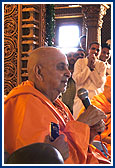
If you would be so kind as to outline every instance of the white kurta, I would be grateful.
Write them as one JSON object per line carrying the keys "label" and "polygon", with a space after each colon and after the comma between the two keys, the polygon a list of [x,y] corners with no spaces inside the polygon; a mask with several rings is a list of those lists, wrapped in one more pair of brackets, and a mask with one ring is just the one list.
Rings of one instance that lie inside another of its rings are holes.
{"label": "white kurta", "polygon": [[111,75],[111,65],[108,63],[106,63],[107,70],[105,71],[107,71],[107,75]]}
{"label": "white kurta", "polygon": [[76,118],[79,112],[83,105],[81,101],[78,97],[77,94],[77,90],[81,89],[79,88],[84,88],[88,90],[89,92],[89,97],[90,99],[95,95],[100,92],[98,90],[100,87],[102,91],[103,89],[103,87],[106,80],[106,67],[105,63],[101,61],[96,59],[96,62],[94,71],[91,71],[89,67],[87,66],[88,62],[88,59],[86,58],[84,58],[82,59],[77,60],[74,66],[74,70],[72,78],[73,78],[76,83],[76,95],[74,100],[73,111],[74,118]]}

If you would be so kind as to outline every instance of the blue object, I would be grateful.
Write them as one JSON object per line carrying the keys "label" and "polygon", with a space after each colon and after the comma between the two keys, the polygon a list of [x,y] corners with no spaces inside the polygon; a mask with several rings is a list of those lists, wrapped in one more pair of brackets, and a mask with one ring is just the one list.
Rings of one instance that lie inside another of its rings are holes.
{"label": "blue object", "polygon": [[[107,156],[104,151],[102,147],[102,145],[100,141],[93,141],[93,145],[105,155],[103,156],[106,156],[107,158]],[[106,152],[107,154],[108,152],[108,151],[105,145],[103,143],[104,148]]]}

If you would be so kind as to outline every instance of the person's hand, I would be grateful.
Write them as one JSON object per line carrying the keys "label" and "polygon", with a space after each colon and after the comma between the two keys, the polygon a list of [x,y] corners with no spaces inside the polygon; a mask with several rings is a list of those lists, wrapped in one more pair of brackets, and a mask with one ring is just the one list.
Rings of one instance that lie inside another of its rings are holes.
{"label": "person's hand", "polygon": [[108,143],[106,144],[111,144],[111,137],[109,136],[104,138],[103,137],[103,142]]}
{"label": "person's hand", "polygon": [[91,54],[93,55],[90,55],[86,58],[88,58],[88,62],[87,66],[89,67],[91,71],[93,71],[95,67],[95,61],[96,59],[95,54]]}
{"label": "person's hand", "polygon": [[103,112],[99,109],[93,105],[91,105],[86,109],[88,110],[84,110],[86,111],[82,113],[77,120],[78,121],[82,122],[88,125],[89,125],[89,127],[96,125],[99,121],[100,123],[100,120],[105,119],[106,119],[106,116],[104,112]]}
{"label": "person's hand", "polygon": [[93,126],[90,127],[90,142],[88,143],[92,143],[96,135],[101,134],[105,129],[105,122],[102,120],[101,119],[98,123]]}
{"label": "person's hand", "polygon": [[62,133],[60,136],[59,134],[59,138],[58,136],[53,142],[50,141],[50,137],[48,134],[45,138],[45,143],[47,143],[53,146],[57,149],[58,149],[58,150],[61,154],[64,160],[66,160],[69,156],[69,149],[68,144],[64,139],[65,137]]}

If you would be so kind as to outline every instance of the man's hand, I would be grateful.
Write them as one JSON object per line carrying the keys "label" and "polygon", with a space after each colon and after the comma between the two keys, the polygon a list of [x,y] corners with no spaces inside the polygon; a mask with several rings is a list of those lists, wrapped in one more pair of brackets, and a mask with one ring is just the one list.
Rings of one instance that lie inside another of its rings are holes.
{"label": "man's hand", "polygon": [[58,150],[61,154],[64,160],[66,160],[69,156],[69,149],[67,141],[66,143],[64,139],[65,137],[62,133],[60,136],[59,134],[59,138],[58,136],[52,143],[50,140],[50,136],[48,136],[50,135],[46,136],[45,141],[45,143],[51,144],[53,146],[57,149],[58,149]]}
{"label": "man's hand", "polygon": [[88,58],[88,65],[87,66],[91,69],[89,70],[93,71],[95,67],[95,62],[96,58],[94,54],[93,54],[91,55],[90,55],[86,58]]}
{"label": "man's hand", "polygon": [[85,112],[82,113],[77,120],[78,121],[82,122],[90,126],[90,127],[96,125],[99,121],[100,123],[100,120],[106,119],[106,117],[105,113],[101,111],[101,110],[96,107],[92,105],[90,105]]}
{"label": "man's hand", "polygon": [[90,127],[90,143],[89,141],[90,145],[93,141],[96,135],[98,135],[98,134],[103,132],[105,129],[105,122],[102,120],[101,119],[98,123],[93,126]]}

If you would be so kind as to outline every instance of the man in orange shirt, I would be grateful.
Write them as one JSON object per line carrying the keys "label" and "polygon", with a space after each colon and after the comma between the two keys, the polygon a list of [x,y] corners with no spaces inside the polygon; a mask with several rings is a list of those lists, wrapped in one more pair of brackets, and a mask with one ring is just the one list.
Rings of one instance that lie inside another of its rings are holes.
{"label": "man in orange shirt", "polygon": [[[104,113],[92,105],[90,105],[86,111],[76,120],[74,120],[72,115],[68,108],[58,99],[59,94],[66,90],[67,83],[70,76],[70,72],[68,69],[68,63],[67,58],[59,49],[52,47],[42,47],[35,50],[30,54],[28,62],[28,71],[29,81],[26,81],[12,90],[5,99],[4,116],[4,139],[5,149],[11,154],[16,150],[22,147],[34,143],[39,142],[45,142],[49,143],[60,151],[64,159],[64,164],[88,164],[111,163],[100,152],[90,146],[89,145],[97,134],[97,132],[103,132],[105,128],[105,125],[103,121],[106,117]],[[49,127],[51,122],[59,124],[60,130],[60,135],[52,142],[46,138],[50,132]]]}

